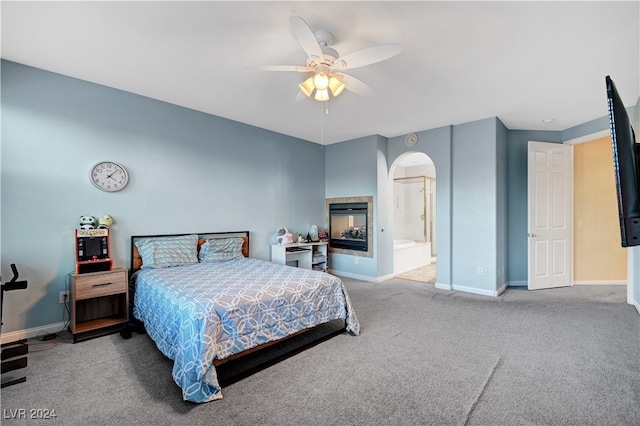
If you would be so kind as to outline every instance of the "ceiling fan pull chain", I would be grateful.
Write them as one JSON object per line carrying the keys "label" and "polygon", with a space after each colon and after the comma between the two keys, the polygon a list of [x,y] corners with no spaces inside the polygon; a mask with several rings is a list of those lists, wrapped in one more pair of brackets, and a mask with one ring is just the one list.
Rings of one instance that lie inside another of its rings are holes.
{"label": "ceiling fan pull chain", "polygon": [[321,144],[324,145],[324,114],[323,116],[322,111],[323,107],[321,102],[320,112],[321,110],[320,123],[320,136]]}

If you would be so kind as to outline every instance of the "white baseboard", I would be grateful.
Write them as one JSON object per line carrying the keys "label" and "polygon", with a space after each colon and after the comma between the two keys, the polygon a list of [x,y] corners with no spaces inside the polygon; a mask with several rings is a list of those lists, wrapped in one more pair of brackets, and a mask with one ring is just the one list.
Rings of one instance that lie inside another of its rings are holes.
{"label": "white baseboard", "polygon": [[496,297],[500,294],[496,291],[479,289],[471,287],[456,285],[455,284],[451,286],[453,290],[466,292],[476,294],[493,297]]}
{"label": "white baseboard", "polygon": [[460,291],[487,296],[496,297],[502,293],[506,288],[506,284],[504,284],[499,288],[495,291],[478,289],[476,288],[457,285],[454,285],[439,283],[436,282],[435,287],[442,290],[450,290]]}
{"label": "white baseboard", "polygon": [[4,333],[0,337],[1,344],[14,342],[23,339],[27,339],[36,337],[41,334],[56,333],[62,330],[65,326],[67,322],[61,322],[57,323],[28,329],[24,330],[20,330],[12,332]]}
{"label": "white baseboard", "polygon": [[507,286],[507,282],[503,283],[498,288],[496,292],[496,297],[503,293],[506,290]]}
{"label": "white baseboard", "polygon": [[[574,281],[573,285],[627,285],[627,280],[590,280],[588,281]],[[508,287],[528,287],[528,281],[524,280],[516,280],[514,281],[509,281],[507,284]]]}
{"label": "white baseboard", "polygon": [[379,279],[375,277],[365,276],[351,273],[333,270],[329,270],[329,273],[339,276],[355,279],[363,281],[372,282],[379,282]]}
{"label": "white baseboard", "polygon": [[632,288],[631,287],[633,286],[627,286],[627,303],[630,304],[635,307],[639,314],[640,314],[640,301],[636,300],[634,297],[634,292]]}
{"label": "white baseboard", "polygon": [[393,274],[388,274],[390,275],[382,276],[377,278],[377,282],[382,282],[390,279],[395,277],[397,275]]}
{"label": "white baseboard", "polygon": [[452,289],[451,285],[449,284],[445,284],[436,282],[435,285],[435,287],[442,290],[446,290],[451,291]]}

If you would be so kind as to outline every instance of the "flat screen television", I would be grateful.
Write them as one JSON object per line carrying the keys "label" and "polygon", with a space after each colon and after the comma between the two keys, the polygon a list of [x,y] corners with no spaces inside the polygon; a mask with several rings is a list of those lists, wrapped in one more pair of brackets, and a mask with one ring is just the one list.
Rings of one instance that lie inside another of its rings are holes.
{"label": "flat screen television", "polygon": [[622,246],[627,247],[640,245],[640,152],[630,120],[624,105],[611,78],[607,75],[606,82],[610,129],[613,153],[614,167]]}

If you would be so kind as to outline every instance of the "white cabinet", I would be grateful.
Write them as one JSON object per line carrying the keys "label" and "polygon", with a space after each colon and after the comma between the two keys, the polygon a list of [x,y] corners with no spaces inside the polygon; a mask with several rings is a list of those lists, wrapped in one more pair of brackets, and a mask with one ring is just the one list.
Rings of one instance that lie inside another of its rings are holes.
{"label": "white cabinet", "polygon": [[308,243],[295,243],[284,245],[272,244],[271,257],[271,261],[275,263],[309,269],[319,270],[327,272],[328,266],[328,254],[327,252],[328,242],[310,242]]}

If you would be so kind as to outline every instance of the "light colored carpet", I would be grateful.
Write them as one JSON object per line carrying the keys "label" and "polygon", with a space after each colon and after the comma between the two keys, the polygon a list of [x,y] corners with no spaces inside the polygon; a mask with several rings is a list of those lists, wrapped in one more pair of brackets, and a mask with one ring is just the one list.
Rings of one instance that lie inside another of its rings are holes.
{"label": "light colored carpet", "polygon": [[50,350],[34,352],[48,345],[33,345],[26,370],[27,382],[2,389],[1,405],[4,414],[17,409],[56,409],[54,420],[2,419],[2,425],[46,424],[51,425],[387,425],[478,425],[501,426],[536,425],[616,426],[640,424],[640,317],[634,307],[625,303],[625,286],[588,286],[536,291],[510,288],[497,298],[441,290],[419,282],[397,279],[373,283],[344,278],[362,327],[361,336],[342,334],[224,388],[224,399],[200,405],[181,401],[181,392],[171,378],[172,362],[161,354],[147,335],[134,334],[128,341],[115,334],[71,345],[69,339],[61,339]]}

